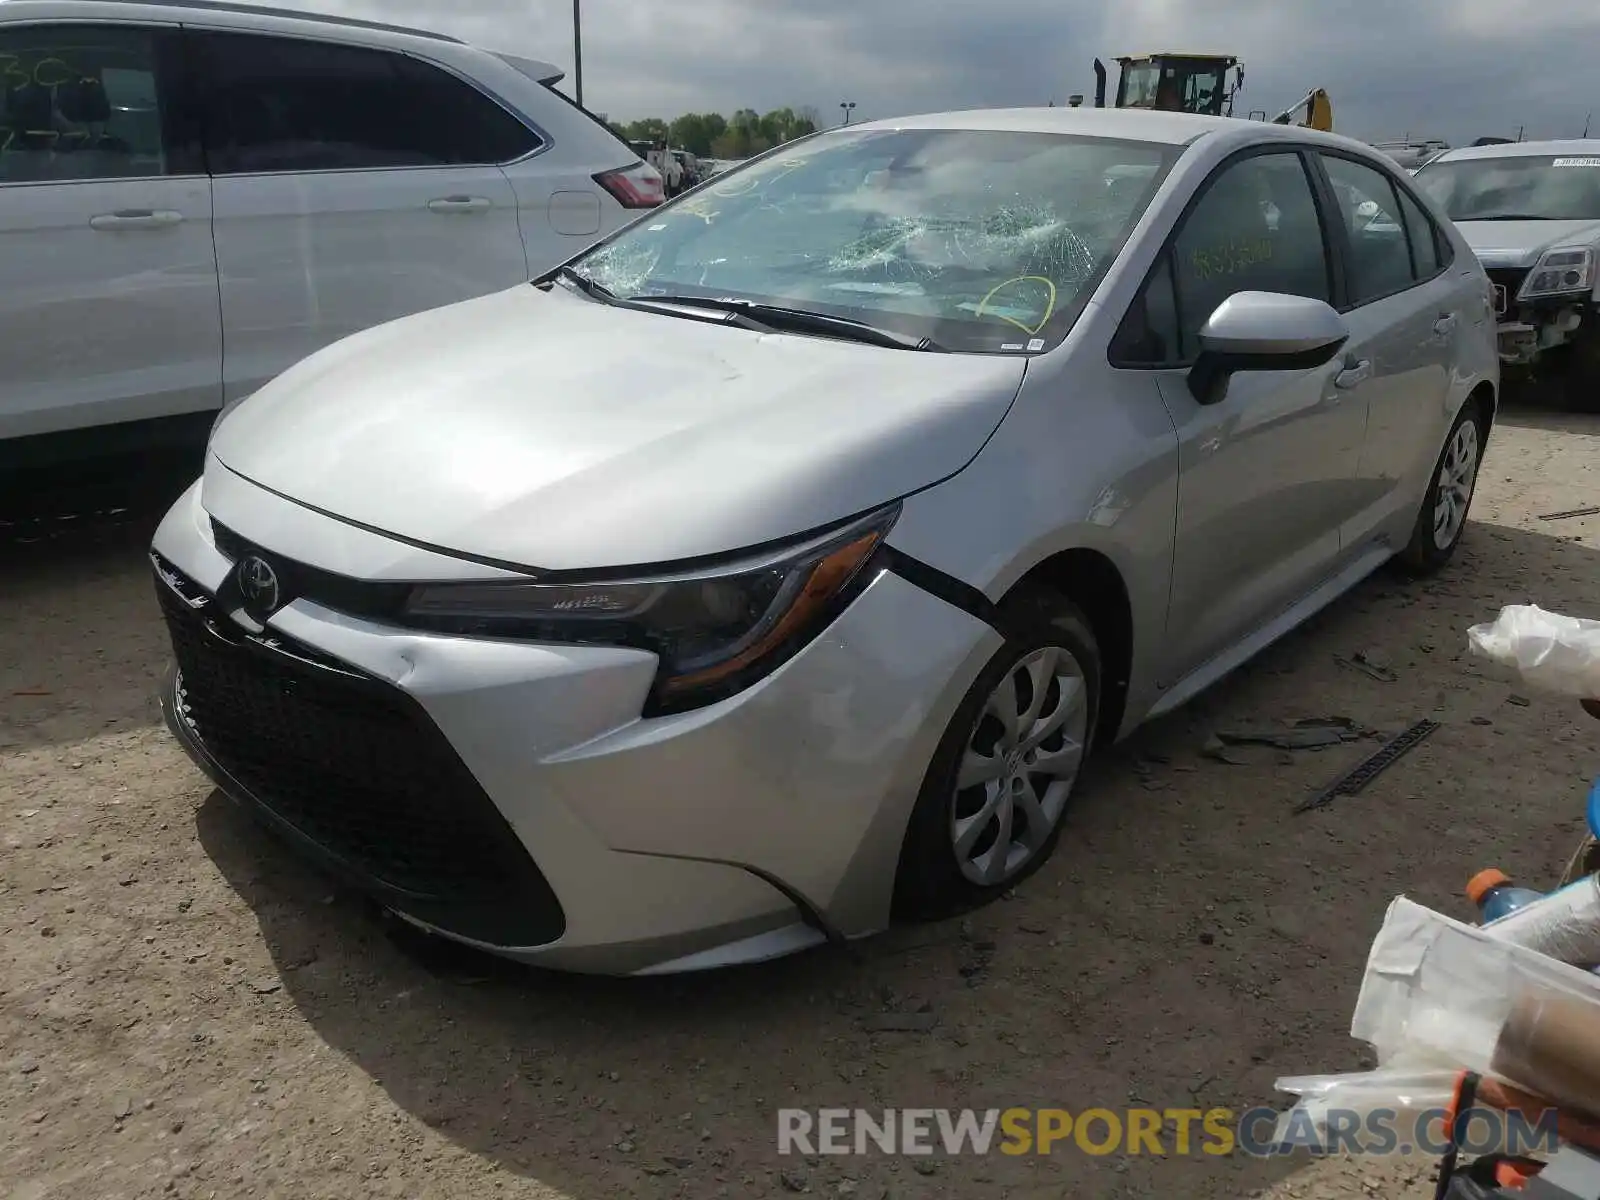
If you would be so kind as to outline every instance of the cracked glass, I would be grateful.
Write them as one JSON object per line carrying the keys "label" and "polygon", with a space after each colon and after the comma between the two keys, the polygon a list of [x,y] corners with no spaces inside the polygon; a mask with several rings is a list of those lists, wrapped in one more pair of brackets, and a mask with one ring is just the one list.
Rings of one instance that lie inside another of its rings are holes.
{"label": "cracked glass", "polygon": [[985,130],[872,130],[827,134],[738,169],[663,207],[573,264],[578,273],[624,300],[671,296],[746,301],[845,317],[964,352],[1037,352],[1061,341],[1126,242],[1182,148],[1162,143]]}

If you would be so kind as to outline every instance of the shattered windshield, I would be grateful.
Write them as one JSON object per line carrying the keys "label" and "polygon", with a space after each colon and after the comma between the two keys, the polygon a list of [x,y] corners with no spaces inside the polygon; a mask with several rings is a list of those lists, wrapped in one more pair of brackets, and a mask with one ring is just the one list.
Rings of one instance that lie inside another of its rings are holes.
{"label": "shattered windshield", "polygon": [[1182,149],[1164,144],[1029,133],[889,130],[828,134],[734,171],[664,207],[573,264],[574,271],[620,298],[638,300],[664,296],[742,300],[843,317],[967,352],[1041,351],[1063,338]]}
{"label": "shattered windshield", "polygon": [[1455,221],[1506,219],[1549,220],[1600,220],[1600,156],[1528,156],[1516,155],[1434,162],[1419,169],[1413,177],[1417,187],[1427,193]]}

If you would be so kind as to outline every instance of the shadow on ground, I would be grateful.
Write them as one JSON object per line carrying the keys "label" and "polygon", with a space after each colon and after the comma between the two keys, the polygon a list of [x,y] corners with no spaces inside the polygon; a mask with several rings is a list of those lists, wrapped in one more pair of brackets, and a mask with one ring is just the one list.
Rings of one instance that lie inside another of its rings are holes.
{"label": "shadow on ground", "polygon": [[[407,1111],[464,1148],[583,1200],[629,1195],[773,1194],[785,1189],[866,1196],[1107,1195],[1237,1196],[1301,1165],[1230,1157],[1033,1156],[887,1161],[881,1158],[780,1159],[774,1147],[778,1107],[1248,1108],[1277,1102],[1272,1081],[1283,1074],[1356,1069],[1360,1060],[1344,1026],[1369,943],[1390,898],[1402,891],[1452,912],[1464,878],[1491,863],[1529,880],[1551,876],[1581,829],[1584,756],[1591,762],[1595,728],[1575,706],[1521,695],[1465,652],[1464,630],[1510,602],[1534,599],[1551,608],[1590,594],[1600,569],[1595,550],[1535,532],[1473,524],[1454,567],[1420,585],[1382,573],[1186,709],[1142,731],[1095,768],[1055,858],[1014,896],[955,923],[896,930],[846,951],[826,950],[763,967],[666,980],[610,981],[540,974],[470,954],[398,945],[372,915],[272,846],[217,793],[197,813],[203,849],[255,915],[291,1001],[319,1035]],[[1227,765],[1199,753],[1215,729],[1335,714],[1392,734],[1427,715],[1445,726],[1362,793],[1301,817],[1291,807],[1377,747],[1377,741],[1316,752],[1263,751]],[[923,1033],[873,1033],[863,1022],[883,1010],[932,1012],[937,1024]],[[1345,664],[1358,651],[1387,662],[1396,679],[1386,683]],[[1503,839],[1508,820],[1527,836]]]}
{"label": "shadow on ground", "polygon": [[153,593],[146,550],[162,516],[192,478],[188,463],[173,466],[151,466],[99,479],[94,486],[0,506],[0,674],[0,747],[73,743],[101,734],[111,727],[125,729],[154,724],[160,717],[153,698],[167,647]]}

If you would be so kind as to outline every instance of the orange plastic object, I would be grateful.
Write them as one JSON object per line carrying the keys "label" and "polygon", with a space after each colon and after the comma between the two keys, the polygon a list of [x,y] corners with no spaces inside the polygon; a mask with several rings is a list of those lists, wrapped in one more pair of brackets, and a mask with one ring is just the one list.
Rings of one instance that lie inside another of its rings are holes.
{"label": "orange plastic object", "polygon": [[1468,882],[1465,889],[1466,896],[1477,905],[1491,889],[1511,883],[1511,879],[1497,868],[1488,868],[1474,875]]}

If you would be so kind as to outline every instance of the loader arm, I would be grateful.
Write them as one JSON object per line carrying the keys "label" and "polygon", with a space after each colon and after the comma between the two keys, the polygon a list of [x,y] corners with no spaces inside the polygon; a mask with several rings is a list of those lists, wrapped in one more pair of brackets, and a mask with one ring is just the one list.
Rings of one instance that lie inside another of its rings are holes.
{"label": "loader arm", "polygon": [[1325,89],[1317,88],[1309,92],[1302,100],[1273,119],[1273,123],[1298,126],[1331,132],[1333,127],[1331,100]]}

